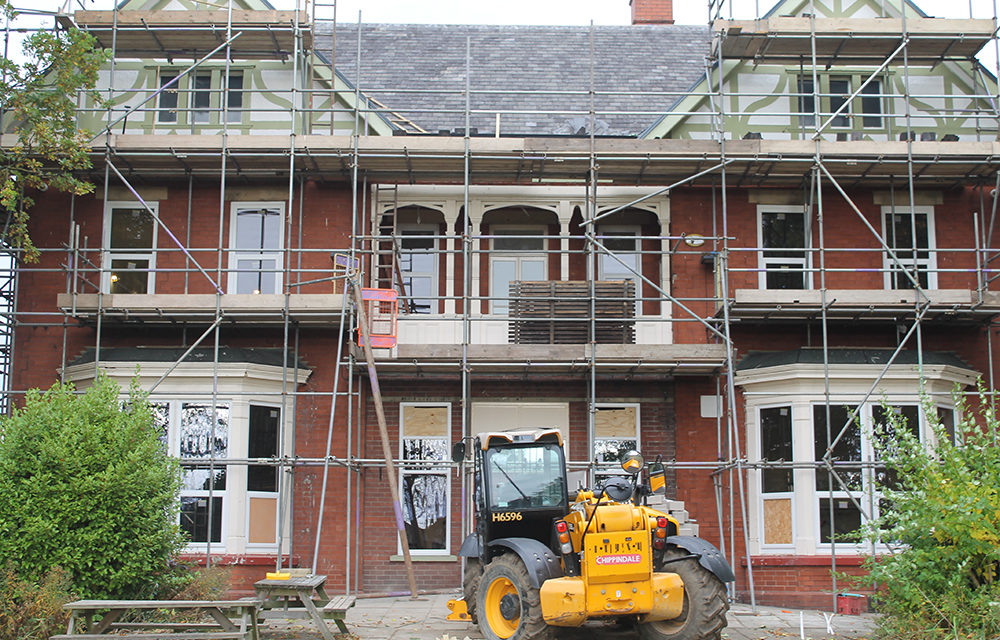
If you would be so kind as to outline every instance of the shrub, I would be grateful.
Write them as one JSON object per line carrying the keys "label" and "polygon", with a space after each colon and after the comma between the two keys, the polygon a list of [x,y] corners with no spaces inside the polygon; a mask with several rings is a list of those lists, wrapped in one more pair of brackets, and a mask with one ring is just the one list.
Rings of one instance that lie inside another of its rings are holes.
{"label": "shrub", "polygon": [[71,385],[56,385],[43,393],[33,389],[26,396],[25,405],[0,423],[0,530],[0,558],[8,558],[25,579],[37,579],[57,564],[68,572],[75,592],[85,598],[141,598],[153,595],[163,582],[177,580],[169,564],[185,543],[177,522],[180,471],[178,463],[165,452],[146,397],[133,382],[128,403],[119,402],[120,387],[102,376],[84,394],[77,394]]}
{"label": "shrub", "polygon": [[981,396],[979,421],[962,401],[958,405],[963,419],[956,429],[959,445],[953,444],[931,408],[925,412],[933,426],[937,444],[929,450],[909,430],[896,425],[885,426],[875,439],[879,453],[890,469],[885,480],[896,480],[879,487],[892,509],[862,531],[868,540],[892,541],[893,553],[868,558],[866,584],[880,589],[875,601],[880,612],[879,631],[883,637],[915,640],[944,638],[995,639],[1000,635],[1000,529],[1000,425],[985,396]]}
{"label": "shrub", "polygon": [[74,598],[69,590],[69,575],[57,566],[45,572],[39,581],[28,581],[19,576],[12,562],[8,562],[0,566],[0,640],[45,640],[51,635],[65,631],[68,616],[61,606]]}
{"label": "shrub", "polygon": [[196,570],[186,566],[180,566],[179,570],[183,571],[184,580],[178,582],[174,591],[165,594],[166,599],[179,600],[224,600],[229,588],[232,571],[230,567],[215,566]]}

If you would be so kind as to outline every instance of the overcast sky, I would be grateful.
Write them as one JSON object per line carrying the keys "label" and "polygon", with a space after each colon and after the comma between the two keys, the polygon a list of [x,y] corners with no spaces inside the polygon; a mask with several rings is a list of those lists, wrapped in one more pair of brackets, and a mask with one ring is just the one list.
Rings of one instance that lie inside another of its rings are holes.
{"label": "overcast sky", "polygon": [[[592,20],[601,25],[630,24],[630,0],[504,0],[500,2],[478,2],[466,0],[337,0],[338,21],[357,22],[359,9],[364,22],[489,24],[588,24]],[[928,15],[969,18],[970,0],[923,0],[916,2]],[[683,24],[707,24],[707,1],[703,0],[674,0],[675,22]],[[736,0],[734,7],[734,18],[752,18],[767,12],[775,4],[768,0]],[[993,16],[993,0],[972,0],[973,17],[989,18]],[[726,16],[730,6],[727,1]]]}
{"label": "overcast sky", "polygon": [[[630,22],[629,0],[506,0],[490,2],[471,0],[336,0],[338,21],[356,23],[360,10],[364,22],[477,24],[550,24],[585,25],[592,21],[601,25],[626,24]],[[932,16],[968,18],[971,10],[974,18],[992,18],[994,11],[994,0],[918,0],[916,5]],[[675,21],[682,24],[706,24],[708,0],[674,0]],[[729,0],[725,12],[728,18],[730,3],[735,18],[752,18],[769,10],[775,3],[769,0]],[[14,0],[15,7],[57,10],[64,5],[65,0]],[[69,0],[73,8],[108,9],[114,5],[114,0]],[[304,5],[306,0],[271,0],[272,4],[282,10]],[[225,5],[227,0],[208,0],[208,4]],[[334,0],[322,0],[328,4]]]}
{"label": "overcast sky", "polygon": [[[504,0],[489,2],[473,0],[336,0],[338,23],[357,23],[360,10],[362,22],[479,24],[587,25],[592,21],[598,25],[625,25],[630,23],[630,0]],[[965,18],[993,18],[997,0],[917,0],[917,5],[927,14],[936,17]],[[116,0],[13,0],[14,7],[58,11],[68,3],[71,11],[79,9],[111,9]],[[680,24],[707,24],[707,0],[674,0],[674,20]],[[775,4],[770,0],[729,0],[725,5],[724,15],[742,19],[751,19],[768,11]],[[994,47],[990,44],[979,56],[989,70],[996,71]],[[307,0],[270,0],[279,10],[305,6]],[[227,0],[205,0],[212,7],[225,6]],[[320,0],[328,4],[335,0]]]}

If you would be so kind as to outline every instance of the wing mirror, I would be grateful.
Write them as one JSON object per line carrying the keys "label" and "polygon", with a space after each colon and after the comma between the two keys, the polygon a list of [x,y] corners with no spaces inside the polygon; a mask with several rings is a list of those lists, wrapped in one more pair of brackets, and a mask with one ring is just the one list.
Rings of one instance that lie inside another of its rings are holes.
{"label": "wing mirror", "polygon": [[465,443],[461,441],[454,443],[452,450],[452,462],[459,463],[463,461],[465,457],[466,449]]}
{"label": "wing mirror", "polygon": [[641,454],[634,450],[630,450],[623,455],[621,461],[621,466],[624,471],[634,476],[641,472],[644,466],[644,460]]}

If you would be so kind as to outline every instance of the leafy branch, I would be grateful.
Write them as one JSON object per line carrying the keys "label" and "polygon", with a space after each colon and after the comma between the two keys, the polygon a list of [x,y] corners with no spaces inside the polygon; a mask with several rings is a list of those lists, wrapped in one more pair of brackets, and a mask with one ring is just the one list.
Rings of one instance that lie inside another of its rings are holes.
{"label": "leafy branch", "polygon": [[[0,59],[0,104],[4,133],[16,136],[13,143],[0,145],[0,206],[8,216],[1,238],[9,245],[22,251],[25,261],[37,261],[39,254],[29,235],[29,210],[35,203],[30,193],[51,188],[77,195],[89,194],[95,187],[79,173],[90,168],[89,150],[91,133],[78,127],[76,114],[77,100],[81,90],[99,104],[104,104],[94,90],[100,68],[109,58],[108,52],[98,47],[95,37],[76,29],[63,31],[38,31],[25,38],[22,63],[8,58]],[[0,9],[10,20],[16,16],[8,0],[0,0]]]}

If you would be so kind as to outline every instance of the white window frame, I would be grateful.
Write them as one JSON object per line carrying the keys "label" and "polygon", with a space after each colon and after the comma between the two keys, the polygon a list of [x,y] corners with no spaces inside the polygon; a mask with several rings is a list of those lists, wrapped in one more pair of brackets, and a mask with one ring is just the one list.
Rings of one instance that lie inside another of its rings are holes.
{"label": "white window frame", "polygon": [[[898,205],[894,206],[886,205],[881,207],[881,239],[889,247],[888,228],[885,221],[888,214],[903,215],[909,216],[913,214],[927,216],[928,236],[927,258],[920,258],[916,260],[918,271],[926,271],[928,278],[928,290],[938,289],[936,250],[936,228],[934,216],[934,206],[930,205]],[[894,271],[901,273],[898,267],[883,248],[884,289],[893,290],[892,276]],[[903,266],[913,264],[913,258],[900,259]],[[895,253],[897,249],[910,250],[901,248],[894,248]],[[918,252],[922,249],[918,248]]]}
{"label": "white window frame", "polygon": [[[400,496],[403,496],[403,481],[405,475],[439,475],[445,477],[446,504],[452,505],[451,475],[449,466],[441,465],[425,469],[406,469],[406,463],[403,459],[403,442],[406,437],[403,420],[405,407],[446,407],[446,421],[447,435],[439,438],[445,442],[445,450],[450,450],[451,442],[452,407],[450,402],[400,402],[399,407],[399,426],[398,453],[401,463],[397,481]],[[411,555],[418,556],[451,556],[451,544],[452,508],[447,508],[446,513],[445,534],[445,543],[443,549],[426,549],[410,548]],[[397,535],[397,555],[402,555],[402,548]],[[404,505],[400,504],[400,510],[404,509]],[[449,462],[447,458],[443,462]]]}
{"label": "white window frame", "polygon": [[[641,431],[641,403],[635,402],[597,402],[593,404],[595,409],[618,409],[635,408],[635,424],[634,437],[636,445],[634,450],[642,452]],[[606,470],[595,468],[593,474],[592,481],[602,478],[612,476],[621,476],[624,472],[620,467],[610,468]],[[596,433],[596,412],[595,415],[595,427],[593,440],[591,444],[590,459],[595,461],[597,456],[596,448],[598,440],[609,440],[613,438],[606,438],[598,437]]]}
{"label": "white window frame", "polygon": [[[421,255],[430,255],[432,263],[432,273],[415,273],[417,277],[430,277],[432,297],[428,300],[430,306],[426,312],[420,311],[415,312],[421,315],[433,315],[439,313],[439,303],[440,299],[439,292],[439,241],[437,237],[432,240],[434,249],[407,249],[401,246],[405,237],[404,233],[410,232],[417,236],[439,236],[439,227],[434,224],[408,224],[399,226],[400,250],[400,270],[404,280],[410,272],[403,269],[402,254],[413,253]],[[400,305],[404,304],[413,297],[412,291],[406,290],[407,300],[401,300]]]}
{"label": "white window frame", "polygon": [[[247,550],[255,552],[276,551],[278,543],[277,539],[270,543],[250,543],[250,498],[272,498],[276,500],[276,505],[280,506],[284,474],[280,466],[276,467],[276,490],[272,492],[249,490],[249,464],[247,470],[247,476],[243,479],[242,484],[245,491],[244,528]],[[247,401],[246,410],[246,454],[249,458],[250,406],[257,406],[278,410],[278,438],[276,455],[281,455],[284,419],[282,404],[269,401],[258,401],[252,398]],[[276,508],[275,519],[275,531],[279,530],[281,513],[280,509]],[[230,430],[234,429],[231,422]],[[227,478],[227,490],[229,486]]]}
{"label": "white window frame", "polygon": [[[870,401],[864,404],[859,412],[861,444],[861,458],[860,465],[865,465],[861,472],[862,489],[858,491],[845,492],[834,479],[833,499],[848,499],[848,495],[855,497],[865,510],[871,508],[871,518],[878,518],[880,514],[879,499],[882,495],[876,490],[875,477],[876,469],[870,466],[880,461],[876,458],[873,438],[874,418],[874,409],[882,404],[880,400],[874,402]],[[891,397],[884,399],[890,408],[899,407],[916,407],[918,420],[917,433],[920,441],[925,447],[929,446],[931,431],[921,404],[914,400],[893,401]],[[814,524],[815,528],[817,549],[821,551],[830,551],[834,545],[828,542],[820,542],[823,532],[820,527],[821,513],[820,501],[830,496],[830,491],[815,489],[815,478],[812,485],[815,492],[814,508],[815,514]],[[862,552],[867,546],[860,544],[853,545],[842,541],[836,543],[837,548],[854,547]],[[831,437],[836,438],[842,425],[831,425]],[[934,404],[936,409],[954,409],[941,404]],[[825,404],[815,401],[810,404],[810,408]],[[825,473],[822,469],[814,469],[812,474]],[[886,545],[877,545],[878,550],[887,550]],[[861,516],[862,525],[866,522],[864,512]]]}
{"label": "white window frame", "polygon": [[[823,368],[805,364],[786,364],[738,372],[735,382],[745,393],[747,452],[752,462],[761,461],[761,446],[759,409],[783,405],[792,407],[793,458],[801,466],[793,470],[793,547],[764,545],[763,495],[759,470],[754,470],[748,487],[750,501],[749,549],[751,554],[829,555],[833,544],[820,542],[819,517],[820,499],[830,496],[826,489],[817,491],[815,457],[813,406],[825,404]],[[917,374],[910,365],[892,365],[879,384],[877,391],[861,408],[862,436],[861,464],[873,460],[870,429],[872,422],[871,407],[879,405],[883,398],[890,406],[916,406]],[[830,365],[831,374],[837,381],[829,400],[831,406],[858,406],[871,389],[872,381],[883,374],[883,365],[856,364]],[[946,400],[955,385],[968,386],[975,384],[979,372],[952,365],[926,365],[924,371],[926,393],[937,399],[933,404],[939,409],[952,412],[956,426],[961,422],[953,403]],[[840,540],[835,544],[838,552],[872,552],[871,544],[857,545]],[[929,447],[934,435],[921,411],[919,425],[922,441]],[[869,488],[874,470],[862,470],[863,488]],[[859,502],[868,510],[869,495],[861,491]],[[834,496],[845,496],[836,483]],[[884,545],[876,545],[875,552],[880,553],[887,549]],[[832,427],[835,436],[842,425],[836,425]]]}
{"label": "white window frame", "polygon": [[158,231],[159,225],[156,220],[158,213],[158,202],[145,202],[155,215],[151,215],[152,232],[151,247],[148,252],[123,250],[118,250],[110,248],[112,213],[114,209],[146,209],[139,201],[109,201],[105,202],[102,242],[102,254],[101,291],[108,294],[111,290],[112,260],[133,259],[149,261],[149,271],[147,275],[147,288],[146,295],[151,295],[155,293],[155,277]]}
{"label": "white window frame", "polygon": [[[794,549],[797,532],[797,523],[795,515],[796,478],[793,470],[792,491],[782,492],[771,492],[765,493],[763,487],[763,470],[755,470],[754,479],[760,499],[757,503],[760,543],[762,548],[769,550],[779,550],[785,552]],[[764,503],[769,500],[791,500],[791,543],[767,543],[765,536],[765,514]],[[755,454],[756,459],[763,461],[762,440],[762,421],[760,417],[762,411],[767,409],[782,408],[788,408],[791,427],[791,444],[794,458],[794,454],[796,442],[795,423],[795,407],[787,401],[760,404],[754,408],[756,419],[754,443],[756,450]]]}
{"label": "white window frame", "polygon": [[[221,521],[220,540],[210,542],[190,541],[186,546],[186,551],[193,552],[205,551],[210,545],[213,550],[222,551],[226,549],[228,536],[230,535],[229,514],[233,504],[233,481],[231,468],[226,467],[226,479],[225,490],[206,490],[180,489],[179,499],[204,497],[221,498],[221,504],[220,523]],[[188,404],[212,404],[211,399],[201,399],[151,396],[149,402],[156,404],[169,404],[168,450],[179,462],[183,467],[186,459],[180,457],[180,434],[183,405]],[[233,405],[231,399],[218,399],[215,404],[220,408],[226,408],[229,412],[229,432],[227,436],[227,448],[229,457],[233,457],[233,436],[234,432]]]}
{"label": "white window frame", "polygon": [[[630,275],[624,274],[611,274],[616,279],[623,275],[634,283],[635,308],[633,313],[637,318],[641,313],[641,304],[643,280],[641,276],[643,256],[642,252],[641,227],[637,225],[598,225],[597,230],[598,241],[602,235],[607,234],[606,238],[622,238],[632,236],[635,243],[635,248],[633,252],[622,254],[634,257],[635,261],[635,272]],[[609,263],[617,267],[622,267],[615,260],[601,251],[598,258],[598,279],[603,281],[609,279],[606,270]]]}
{"label": "white window frame", "polygon": [[[770,264],[795,264],[803,269],[803,290],[813,289],[813,279],[811,270],[812,258],[811,246],[812,236],[812,222],[806,206],[802,205],[757,205],[756,224],[758,255],[758,288],[762,290],[769,290],[767,286],[767,277]],[[805,257],[801,258],[768,257],[764,247],[763,226],[764,214],[771,213],[799,214],[803,216],[805,245],[802,249]],[[781,289],[773,289],[777,291]]]}
{"label": "white window frame", "polygon": [[[238,275],[237,266],[240,260],[275,260],[274,281],[274,294],[283,294],[284,264],[284,239],[286,220],[285,201],[242,201],[231,203],[229,221],[228,275],[227,292],[235,294],[237,289]],[[236,247],[237,237],[237,215],[240,210],[278,209],[280,219],[278,243],[279,250],[243,250]]]}
{"label": "white window frame", "polygon": [[[513,261],[515,266],[515,276],[510,282],[520,280],[524,263],[541,263],[543,272],[542,279],[547,280],[549,276],[548,271],[548,259],[546,234],[548,229],[542,225],[504,225],[491,225],[490,232],[491,236],[501,235],[505,232],[513,232],[506,235],[519,236],[529,236],[535,234],[539,236],[542,243],[542,250],[537,253],[528,253],[513,251],[504,251],[495,249],[495,238],[490,242],[491,250],[489,256],[489,276],[490,313],[494,315],[507,317],[509,314],[510,300],[495,300],[499,293],[496,289],[494,280],[495,266],[498,262]],[[509,281],[508,283],[508,298],[509,296]]]}

